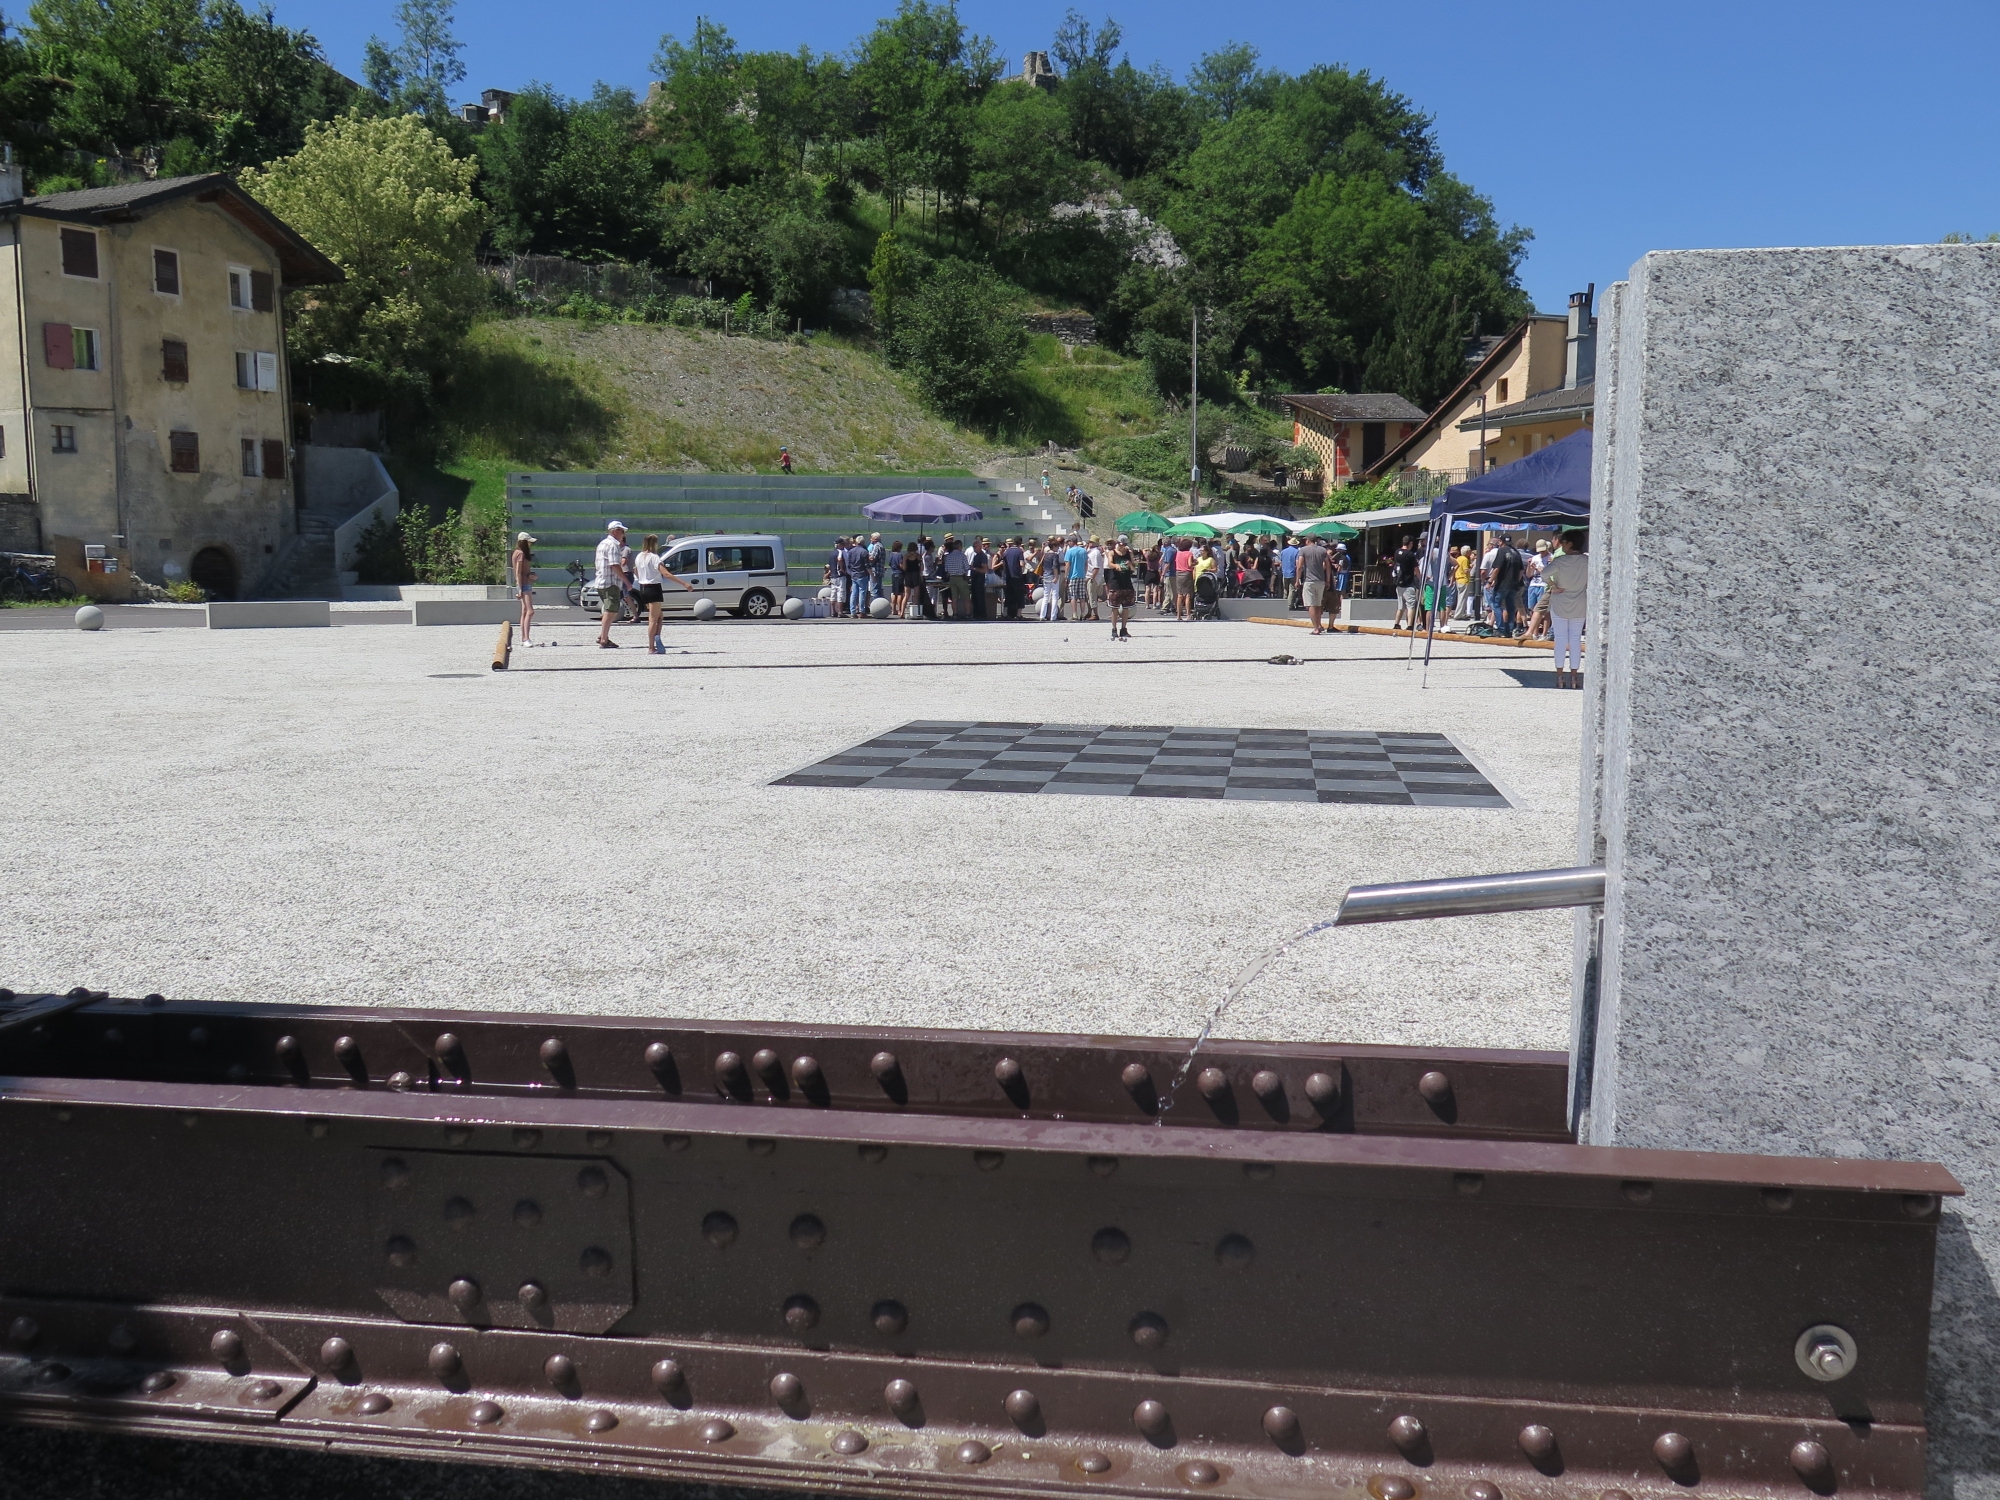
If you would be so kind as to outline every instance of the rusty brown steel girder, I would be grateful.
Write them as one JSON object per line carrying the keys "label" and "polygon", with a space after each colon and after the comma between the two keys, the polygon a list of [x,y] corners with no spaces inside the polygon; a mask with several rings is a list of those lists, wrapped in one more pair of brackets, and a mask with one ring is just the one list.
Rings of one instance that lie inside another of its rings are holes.
{"label": "rusty brown steel girder", "polygon": [[[1909,1496],[1922,1491],[1925,1354],[1938,1200],[1959,1187],[1941,1167],[1580,1148],[1431,1111],[1419,1134],[1205,1113],[1162,1127],[1122,1094],[1123,1057],[1177,1059],[1176,1043],[977,1036],[955,1055],[945,1035],[471,1016],[373,1017],[379,1067],[402,1062],[390,1034],[414,1026],[413,1057],[462,1052],[466,1075],[365,1087],[323,1060],[363,1019],[305,1008],[149,1006],[105,1000],[0,1037],[0,1419],[632,1472],[756,1485],[946,1496],[1344,1495],[1375,1500],[1661,1500],[1669,1494]],[[1227,1081],[1254,1065],[1294,1087],[1338,1061],[1354,1108],[1368,1115],[1360,1050],[1234,1043]],[[734,1095],[717,1063],[761,1050],[819,1061],[827,1096]],[[1463,1059],[1410,1053],[1383,1075],[1428,1104],[1423,1077],[1465,1078]],[[885,1103],[868,1063],[882,1050],[906,1060],[907,1101]],[[648,1080],[647,1047],[682,1048],[679,1093]],[[1031,1081],[1021,1108],[994,1073],[1005,1059]],[[573,1061],[573,1085],[548,1075],[547,1040]],[[1524,1091],[1544,1088],[1545,1056],[1516,1065]],[[86,1044],[116,1065],[83,1066]]]}

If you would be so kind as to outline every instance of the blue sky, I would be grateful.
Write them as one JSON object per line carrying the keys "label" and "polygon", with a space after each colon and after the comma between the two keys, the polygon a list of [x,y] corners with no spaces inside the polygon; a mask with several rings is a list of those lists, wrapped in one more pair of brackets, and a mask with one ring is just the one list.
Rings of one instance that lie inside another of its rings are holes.
{"label": "blue sky", "polygon": [[[1535,231],[1523,278],[1539,307],[1560,310],[1572,290],[1617,279],[1650,248],[1933,242],[1947,232],[2000,230],[2000,153],[1995,152],[1991,67],[2000,39],[2000,8],[1990,4],[1706,3],[1594,5],[1538,0],[1479,3],[1282,4],[1150,0],[1111,6],[1133,61],[1182,72],[1201,54],[1238,39],[1258,47],[1268,65],[1295,71],[1322,61],[1374,72],[1433,114],[1449,167],[1493,199],[1501,219]],[[643,90],[660,33],[688,34],[698,13],[715,16],[747,48],[843,50],[893,3],[779,0],[748,7],[610,0],[460,0],[457,24],[469,70],[462,97],[537,80],[580,94],[600,78]],[[275,0],[280,21],[314,31],[337,66],[355,76],[370,32],[393,38],[394,0]],[[962,15],[1011,58],[1047,46],[1067,0],[962,0]]]}

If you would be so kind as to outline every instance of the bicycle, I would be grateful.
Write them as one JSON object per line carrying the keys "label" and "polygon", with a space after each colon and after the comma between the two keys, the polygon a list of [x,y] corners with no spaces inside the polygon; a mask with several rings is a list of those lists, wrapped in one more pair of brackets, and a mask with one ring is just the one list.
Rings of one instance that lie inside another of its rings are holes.
{"label": "bicycle", "polygon": [[28,602],[51,601],[78,597],[81,592],[72,580],[58,573],[53,557],[45,559],[21,555],[0,555],[0,598],[17,599]]}
{"label": "bicycle", "polygon": [[[593,569],[580,561],[573,560],[565,566],[573,581],[565,588],[565,598],[570,606],[582,609],[591,614],[601,614],[600,594],[593,580],[586,583],[586,575],[593,575]],[[628,590],[621,595],[618,623],[638,623],[644,616]]]}

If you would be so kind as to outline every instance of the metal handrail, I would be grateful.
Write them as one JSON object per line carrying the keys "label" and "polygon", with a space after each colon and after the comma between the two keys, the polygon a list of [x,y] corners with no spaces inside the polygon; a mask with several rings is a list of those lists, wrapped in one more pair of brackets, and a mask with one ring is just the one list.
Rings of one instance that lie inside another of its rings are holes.
{"label": "metal handrail", "polygon": [[1352,887],[1343,896],[1334,925],[1353,925],[1515,911],[1599,905],[1605,898],[1606,872],[1601,866],[1569,868]]}

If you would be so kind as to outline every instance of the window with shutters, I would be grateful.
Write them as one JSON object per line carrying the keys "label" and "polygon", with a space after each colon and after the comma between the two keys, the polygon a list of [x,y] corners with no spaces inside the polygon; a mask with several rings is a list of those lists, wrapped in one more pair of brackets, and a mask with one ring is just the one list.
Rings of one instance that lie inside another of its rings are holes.
{"label": "window with shutters", "polygon": [[273,312],[275,301],[275,278],[271,272],[253,270],[250,274],[252,310],[262,313]]}
{"label": "window with shutters", "polygon": [[93,231],[65,228],[59,231],[63,275],[94,280],[99,276],[97,238]]}
{"label": "window with shutters", "polygon": [[178,252],[155,248],[153,254],[154,291],[159,294],[178,297],[180,293],[180,272]]}
{"label": "window with shutters", "polygon": [[261,467],[262,477],[274,480],[281,480],[285,477],[286,459],[285,444],[280,440],[264,439],[261,446]]}
{"label": "window with shutters", "polygon": [[229,304],[233,309],[250,310],[252,306],[251,273],[246,267],[230,266],[227,271],[229,296]]}
{"label": "window with shutters", "polygon": [[162,341],[163,379],[173,383],[186,383],[189,379],[189,360],[187,344],[182,340],[167,339]]}
{"label": "window with shutters", "polygon": [[52,439],[51,452],[58,454],[75,454],[77,450],[75,429],[74,425],[54,424],[52,428]]}
{"label": "window with shutters", "polygon": [[188,431],[172,431],[169,435],[170,471],[178,473],[197,473],[200,469],[198,434]]}
{"label": "window with shutters", "polygon": [[45,361],[50,369],[69,369],[73,367],[74,355],[74,345],[71,325],[64,323],[43,323],[43,336]]}
{"label": "window with shutters", "polygon": [[74,327],[72,331],[72,368],[79,370],[96,370],[100,368],[100,338],[98,330]]}
{"label": "window with shutters", "polygon": [[258,477],[260,472],[258,444],[256,440],[246,438],[240,440],[241,470],[242,477]]}
{"label": "window with shutters", "polygon": [[236,384],[240,389],[274,393],[278,389],[276,353],[268,351],[236,351]]}

